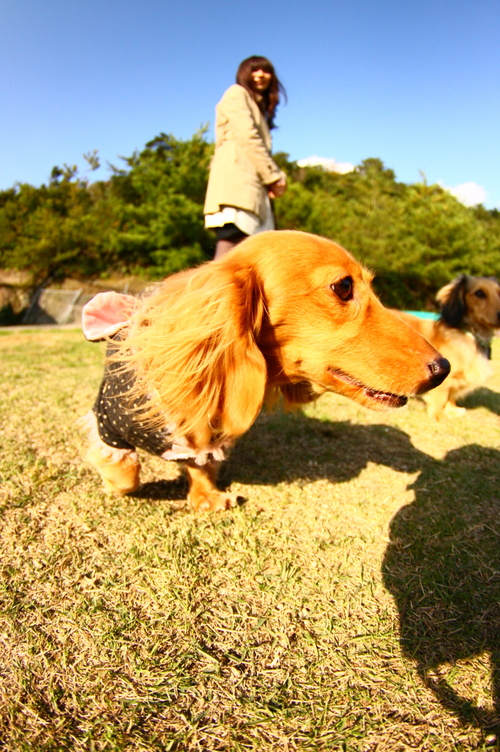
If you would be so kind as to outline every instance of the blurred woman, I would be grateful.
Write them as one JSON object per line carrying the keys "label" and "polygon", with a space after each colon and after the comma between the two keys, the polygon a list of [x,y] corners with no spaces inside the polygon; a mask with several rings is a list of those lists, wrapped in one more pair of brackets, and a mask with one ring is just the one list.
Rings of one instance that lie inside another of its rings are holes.
{"label": "blurred woman", "polygon": [[216,245],[215,258],[220,258],[244,238],[259,232],[276,228],[270,199],[283,195],[286,189],[286,177],[273,160],[271,154],[272,143],[271,134],[281,93],[286,98],[285,91],[275,72],[273,65],[266,57],[253,56],[243,60],[238,69],[235,83],[227,89],[216,108],[215,137],[215,152],[211,164],[204,209],[206,227],[216,230]]}

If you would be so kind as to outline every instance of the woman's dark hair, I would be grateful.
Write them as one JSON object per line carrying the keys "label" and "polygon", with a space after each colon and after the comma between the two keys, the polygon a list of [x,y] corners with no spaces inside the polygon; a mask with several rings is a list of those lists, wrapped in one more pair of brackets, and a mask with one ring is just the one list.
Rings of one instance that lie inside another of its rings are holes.
{"label": "woman's dark hair", "polygon": [[[240,63],[236,77],[236,83],[244,87],[256,101],[263,112],[270,128],[274,128],[274,121],[281,94],[287,100],[286,92],[284,87],[277,76],[273,65],[267,58],[260,56],[251,56]],[[272,74],[271,82],[269,88],[264,92],[256,92],[253,87],[252,73],[257,70],[262,70]]]}

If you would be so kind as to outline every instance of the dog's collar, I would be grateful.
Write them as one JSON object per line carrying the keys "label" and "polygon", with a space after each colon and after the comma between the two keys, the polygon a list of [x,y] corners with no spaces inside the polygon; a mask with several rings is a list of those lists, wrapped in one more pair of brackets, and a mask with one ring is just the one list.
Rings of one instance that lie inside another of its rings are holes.
{"label": "dog's collar", "polygon": [[491,340],[487,338],[482,336],[477,332],[472,330],[471,332],[473,336],[479,351],[489,360],[491,360],[492,350],[491,344]]}

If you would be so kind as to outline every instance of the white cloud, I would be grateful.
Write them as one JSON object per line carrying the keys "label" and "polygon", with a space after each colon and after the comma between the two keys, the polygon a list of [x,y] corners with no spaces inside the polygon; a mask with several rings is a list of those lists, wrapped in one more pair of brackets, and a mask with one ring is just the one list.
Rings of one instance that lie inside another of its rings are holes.
{"label": "white cloud", "polygon": [[328,171],[343,174],[351,172],[355,169],[355,165],[348,162],[337,162],[336,159],[317,156],[311,156],[304,159],[298,160],[296,164],[300,167],[315,166],[321,166]]}
{"label": "white cloud", "polygon": [[486,190],[481,186],[474,182],[467,182],[451,188],[445,188],[462,203],[466,206],[470,207],[485,203],[487,196]]}

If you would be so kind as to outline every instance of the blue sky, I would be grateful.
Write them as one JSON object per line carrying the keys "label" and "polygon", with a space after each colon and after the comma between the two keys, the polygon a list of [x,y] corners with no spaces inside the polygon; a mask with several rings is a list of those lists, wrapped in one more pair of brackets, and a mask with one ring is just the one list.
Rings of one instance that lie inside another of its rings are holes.
{"label": "blue sky", "polygon": [[48,180],[53,165],[76,164],[84,171],[83,154],[97,149],[104,165],[93,177],[105,179],[109,173],[105,163],[121,164],[119,155],[129,156],[162,131],[188,139],[204,124],[209,124],[209,138],[213,137],[214,106],[234,77],[239,62],[252,53],[271,58],[288,91],[288,105],[279,107],[274,150],[287,152],[295,161],[313,156],[356,164],[369,157],[379,157],[403,182],[412,183],[422,179],[451,188],[471,184],[464,194],[490,208],[500,207],[500,0],[271,0],[244,3],[231,0],[0,0],[0,190],[24,181],[37,186]]}

